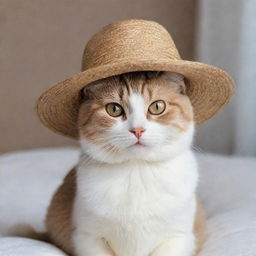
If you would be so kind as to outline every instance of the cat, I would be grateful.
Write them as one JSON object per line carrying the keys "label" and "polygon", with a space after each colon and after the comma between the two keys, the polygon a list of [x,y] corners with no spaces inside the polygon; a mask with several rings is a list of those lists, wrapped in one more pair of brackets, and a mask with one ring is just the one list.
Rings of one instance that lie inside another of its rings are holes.
{"label": "cat", "polygon": [[80,137],[81,153],[77,166],[68,174],[55,194],[49,207],[46,222],[47,229],[51,239],[54,243],[71,255],[83,256],[192,256],[200,249],[204,235],[204,212],[196,197],[196,190],[198,179],[197,163],[191,148],[194,133],[193,108],[189,98],[186,94],[186,81],[182,75],[171,72],[166,72],[144,71],[146,72],[131,72],[103,79],[87,85],[81,92],[81,101],[77,123]]}

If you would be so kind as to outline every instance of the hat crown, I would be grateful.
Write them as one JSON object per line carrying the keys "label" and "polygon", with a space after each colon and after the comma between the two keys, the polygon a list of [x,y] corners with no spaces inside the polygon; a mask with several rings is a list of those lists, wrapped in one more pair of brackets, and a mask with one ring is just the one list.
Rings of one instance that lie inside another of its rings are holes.
{"label": "hat crown", "polygon": [[37,112],[40,119],[46,126],[55,131],[64,135],[74,138],[79,137],[77,122],[81,99],[81,90],[86,86],[96,81],[104,78],[129,72],[144,71],[148,70],[176,72],[182,74],[189,82],[187,89],[187,94],[193,106],[195,121],[197,124],[201,124],[212,117],[222,108],[227,104],[233,92],[234,83],[228,74],[218,68],[197,62],[181,60],[179,54],[171,37],[167,31],[162,26],[155,22],[142,20],[127,20],[108,25],[93,36],[91,40],[86,45],[83,57],[82,66],[83,71],[55,85],[44,93],[37,101]]}
{"label": "hat crown", "polygon": [[82,71],[98,66],[130,60],[141,60],[145,59],[150,60],[155,60],[162,59],[171,60],[180,59],[180,56],[176,47],[170,35],[166,29],[156,22],[143,20],[127,20],[115,23],[106,26],[93,36],[87,44],[86,43],[82,60]]}

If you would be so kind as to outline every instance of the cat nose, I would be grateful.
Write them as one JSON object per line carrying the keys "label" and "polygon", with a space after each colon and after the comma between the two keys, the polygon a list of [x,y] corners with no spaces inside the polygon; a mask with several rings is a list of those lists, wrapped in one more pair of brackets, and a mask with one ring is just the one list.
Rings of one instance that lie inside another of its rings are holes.
{"label": "cat nose", "polygon": [[134,128],[129,131],[134,134],[138,139],[142,136],[142,134],[145,130],[145,128],[141,127],[136,127],[138,128]]}

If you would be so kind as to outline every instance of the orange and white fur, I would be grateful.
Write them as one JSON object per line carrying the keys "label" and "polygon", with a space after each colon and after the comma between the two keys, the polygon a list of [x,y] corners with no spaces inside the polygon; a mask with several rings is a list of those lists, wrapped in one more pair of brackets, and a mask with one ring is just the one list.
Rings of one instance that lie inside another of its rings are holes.
{"label": "orange and white fur", "polygon": [[55,194],[50,205],[46,222],[49,234],[53,242],[72,255],[84,256],[192,256],[198,250],[202,241],[203,227],[203,213],[197,201],[195,192],[198,179],[197,164],[191,146],[194,132],[193,109],[189,99],[185,92],[185,84],[183,76],[176,73],[166,72],[134,72],[101,80],[88,85],[82,92],[81,103],[78,120],[78,126],[80,134],[81,152],[80,160],[75,168],[68,174],[63,183]]}

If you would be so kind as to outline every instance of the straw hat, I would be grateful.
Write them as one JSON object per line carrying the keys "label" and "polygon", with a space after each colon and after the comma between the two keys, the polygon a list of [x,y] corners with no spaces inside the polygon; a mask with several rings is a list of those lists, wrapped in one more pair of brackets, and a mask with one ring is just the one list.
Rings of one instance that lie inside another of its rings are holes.
{"label": "straw hat", "polygon": [[82,62],[82,72],[79,73],[55,85],[49,89],[38,99],[36,108],[39,117],[43,124],[52,130],[66,136],[74,138],[78,138],[77,120],[80,98],[81,89],[91,82],[104,78],[123,73],[135,71],[171,71],[179,73],[185,76],[189,82],[187,93],[193,105],[195,116],[195,122],[199,125],[211,118],[222,108],[227,104],[233,92],[233,81],[227,73],[215,67],[201,63],[182,60],[170,35],[165,28],[156,22],[143,20],[127,20],[114,23],[106,26],[94,35],[85,46]]}

